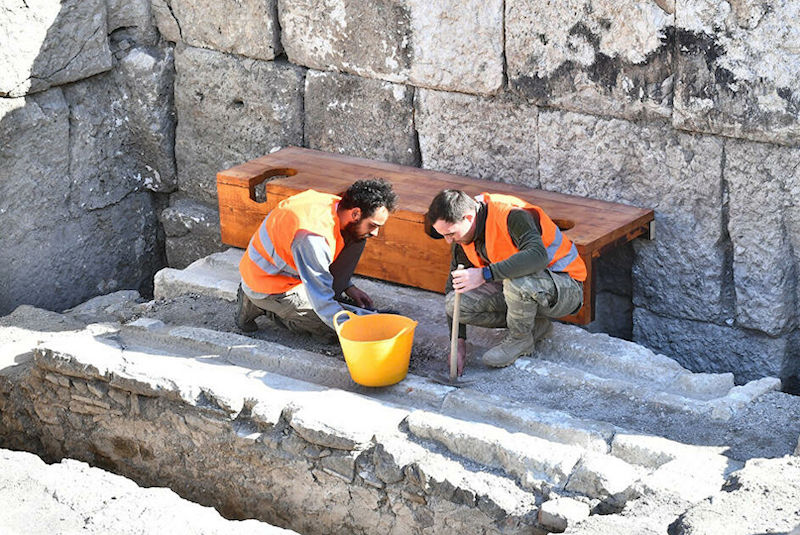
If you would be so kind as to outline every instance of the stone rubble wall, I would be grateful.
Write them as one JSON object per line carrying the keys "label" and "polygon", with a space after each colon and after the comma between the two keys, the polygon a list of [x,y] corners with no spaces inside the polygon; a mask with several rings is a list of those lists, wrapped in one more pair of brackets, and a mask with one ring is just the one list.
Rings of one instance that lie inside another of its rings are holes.
{"label": "stone rubble wall", "polygon": [[[5,104],[24,91],[41,91],[29,99],[48,99],[47,120],[26,115],[23,122],[66,132],[64,112],[78,98],[58,85],[101,72],[124,77],[113,52],[114,39],[85,39],[77,56],[66,34],[95,35],[94,27],[108,30],[122,23],[126,41],[157,47],[174,66],[174,93],[177,121],[174,139],[174,171],[163,171],[144,153],[131,159],[158,170],[166,192],[178,189],[160,215],[166,234],[167,262],[177,268],[221,248],[216,217],[215,172],[286,145],[299,145],[653,208],[656,212],[656,241],[638,240],[601,262],[597,319],[589,328],[632,339],[697,371],[734,372],[739,383],[765,376],[789,377],[800,373],[800,334],[796,197],[800,196],[800,31],[798,5],[788,0],[699,0],[571,0],[554,7],[534,0],[473,1],[366,0],[201,2],[153,0],[151,5],[123,8],[114,4],[65,2],[64,20],[52,25],[53,10],[41,8],[34,17],[22,8],[0,16],[0,26],[37,25],[39,34],[61,35],[61,47],[46,46],[28,78],[17,73],[0,90]],[[12,158],[0,160],[0,169],[17,178],[33,164],[61,177],[69,172],[68,159],[49,152],[31,163],[12,146]],[[34,270],[1,266],[29,293]],[[111,180],[100,180],[102,199],[121,195],[121,189]],[[140,146],[159,147],[140,130],[124,129]],[[85,277],[86,283],[109,290],[127,283]],[[35,56],[34,46],[21,45],[15,63]],[[68,73],[53,68],[59,52],[70,58]],[[24,131],[4,118],[0,126],[4,133]],[[76,190],[93,195],[94,176]],[[151,112],[161,118],[167,106],[154,105]],[[80,20],[81,29],[68,31],[70,21]],[[25,134],[5,135],[21,145]],[[156,22],[141,23],[147,10]],[[62,196],[47,192],[47,203]],[[66,91],[67,103],[54,105]]]}

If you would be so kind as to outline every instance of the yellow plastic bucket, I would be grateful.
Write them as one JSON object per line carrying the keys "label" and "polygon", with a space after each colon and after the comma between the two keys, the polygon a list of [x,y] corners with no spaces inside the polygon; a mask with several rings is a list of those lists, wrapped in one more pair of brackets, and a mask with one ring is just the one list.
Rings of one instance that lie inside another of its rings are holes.
{"label": "yellow plastic bucket", "polygon": [[[393,314],[373,314],[360,316],[343,309],[334,316],[333,321],[351,378],[360,385],[374,387],[391,385],[400,382],[407,375],[414,333],[417,322],[405,316]],[[349,316],[348,320],[340,324],[337,320],[345,314]]]}

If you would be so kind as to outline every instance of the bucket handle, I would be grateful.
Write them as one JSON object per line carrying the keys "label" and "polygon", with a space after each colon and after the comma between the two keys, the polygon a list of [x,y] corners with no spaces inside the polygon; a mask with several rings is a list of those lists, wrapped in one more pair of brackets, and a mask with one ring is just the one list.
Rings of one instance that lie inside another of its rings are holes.
{"label": "bucket handle", "polygon": [[347,314],[349,319],[357,315],[347,310],[343,309],[335,314],[332,319],[333,325],[336,332],[337,336],[340,336],[340,332],[342,327],[343,322],[341,323],[337,323],[337,319],[341,317],[342,314]]}

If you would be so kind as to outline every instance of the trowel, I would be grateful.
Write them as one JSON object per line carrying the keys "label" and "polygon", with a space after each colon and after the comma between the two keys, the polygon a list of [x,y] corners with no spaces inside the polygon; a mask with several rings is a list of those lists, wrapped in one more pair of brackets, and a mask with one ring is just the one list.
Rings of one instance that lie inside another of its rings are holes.
{"label": "trowel", "polygon": [[[431,380],[440,384],[456,387],[468,386],[474,383],[474,380],[464,380],[458,377],[457,367],[458,353],[458,335],[460,315],[460,307],[461,293],[456,292],[454,298],[454,307],[451,332],[450,344],[449,367],[449,375],[438,373],[433,373],[428,376]],[[459,269],[463,268],[459,264]]]}

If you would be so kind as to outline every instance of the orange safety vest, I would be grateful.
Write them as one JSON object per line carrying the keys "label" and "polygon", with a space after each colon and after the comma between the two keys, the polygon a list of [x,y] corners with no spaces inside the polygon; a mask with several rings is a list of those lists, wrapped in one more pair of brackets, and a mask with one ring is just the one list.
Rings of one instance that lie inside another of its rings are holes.
{"label": "orange safety vest", "polygon": [[[487,206],[487,214],[485,228],[485,241],[488,258],[493,263],[503,261],[519,251],[509,235],[507,218],[512,209],[523,209],[536,212],[539,217],[542,239],[548,255],[549,261],[547,268],[555,272],[566,272],[575,280],[583,282],[587,277],[586,267],[575,246],[541,208],[509,195],[482,193],[483,199]],[[461,245],[473,266],[486,266],[486,262],[482,261],[476,250],[474,242]]]}
{"label": "orange safety vest", "polygon": [[302,230],[324,237],[335,259],[344,247],[344,241],[340,232],[340,226],[336,211],[340,197],[311,190],[307,190],[282,201],[269,213],[252,237],[239,265],[240,273],[245,284],[253,291],[266,294],[276,294],[283,293],[300,284],[301,280],[296,276],[270,273],[266,270],[278,271],[273,254],[277,256],[297,273],[297,267],[291,251],[292,243],[297,233]]}

